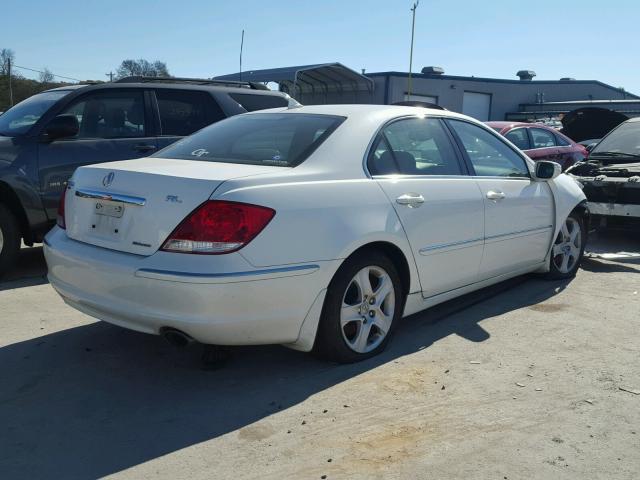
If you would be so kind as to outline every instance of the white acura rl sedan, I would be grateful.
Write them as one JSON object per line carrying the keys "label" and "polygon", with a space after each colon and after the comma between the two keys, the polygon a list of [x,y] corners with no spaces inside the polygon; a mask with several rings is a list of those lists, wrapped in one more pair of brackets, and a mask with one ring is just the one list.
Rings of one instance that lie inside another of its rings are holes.
{"label": "white acura rl sedan", "polygon": [[412,107],[368,105],[327,105],[281,109],[238,115],[206,128],[148,158],[82,167],[75,172],[61,201],[58,224],[46,237],[44,249],[52,285],[69,305],[93,317],[134,330],[221,345],[282,344],[304,351],[314,350],[333,360],[350,363],[381,352],[401,318],[443,301],[527,272],[541,272],[558,279],[574,275],[583,254],[588,213],[580,186],[551,161],[534,163],[505,139],[472,118],[450,112]]}

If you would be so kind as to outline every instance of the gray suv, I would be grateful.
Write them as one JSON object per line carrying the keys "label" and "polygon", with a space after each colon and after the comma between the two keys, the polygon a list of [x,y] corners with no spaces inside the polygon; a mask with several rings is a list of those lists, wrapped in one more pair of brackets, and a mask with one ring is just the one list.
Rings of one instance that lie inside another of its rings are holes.
{"label": "gray suv", "polygon": [[12,107],[0,116],[0,277],[16,259],[21,240],[28,245],[39,242],[55,222],[58,202],[65,184],[77,167],[88,164],[144,157],[208,125],[228,117],[249,111],[288,106],[291,99],[285,94],[270,90],[261,84],[178,78],[128,77],[113,83],[61,87],[37,94]]}

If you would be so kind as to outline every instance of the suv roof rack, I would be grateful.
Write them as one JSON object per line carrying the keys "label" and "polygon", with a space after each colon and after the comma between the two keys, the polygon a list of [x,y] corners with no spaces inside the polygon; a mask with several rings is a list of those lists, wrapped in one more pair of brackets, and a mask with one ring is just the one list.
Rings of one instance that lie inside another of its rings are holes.
{"label": "suv roof rack", "polygon": [[150,83],[154,82],[161,83],[186,83],[200,85],[216,85],[243,88],[248,88],[256,90],[270,90],[267,86],[260,83],[209,79],[205,79],[178,77],[137,76],[128,76],[117,80],[113,83]]}

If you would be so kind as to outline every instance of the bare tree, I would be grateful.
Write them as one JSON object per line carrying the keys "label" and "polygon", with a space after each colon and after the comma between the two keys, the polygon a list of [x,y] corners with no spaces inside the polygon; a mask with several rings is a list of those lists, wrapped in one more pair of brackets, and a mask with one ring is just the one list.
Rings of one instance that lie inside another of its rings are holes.
{"label": "bare tree", "polygon": [[54,81],[54,75],[49,69],[45,67],[39,76],[39,81],[44,84],[53,83]]}
{"label": "bare tree", "polygon": [[129,76],[150,76],[169,77],[170,75],[167,68],[166,63],[157,60],[152,63],[145,59],[140,59],[136,60],[132,59],[125,59],[117,70],[117,77],[121,78]]}
{"label": "bare tree", "polygon": [[0,75],[8,75],[8,65],[10,59],[12,64],[14,62],[15,54],[12,49],[2,48],[0,51]]}

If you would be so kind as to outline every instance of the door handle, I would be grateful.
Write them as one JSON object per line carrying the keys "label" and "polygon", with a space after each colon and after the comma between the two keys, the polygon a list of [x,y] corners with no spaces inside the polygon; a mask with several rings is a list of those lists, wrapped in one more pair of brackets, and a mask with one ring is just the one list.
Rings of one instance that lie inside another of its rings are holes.
{"label": "door handle", "polygon": [[146,152],[151,151],[156,149],[156,146],[147,144],[138,144],[134,146],[133,145],[133,149],[140,152]]}
{"label": "door handle", "polygon": [[420,206],[425,202],[424,198],[421,194],[413,193],[406,193],[396,198],[396,203],[407,206],[410,208],[416,208]]}
{"label": "door handle", "polygon": [[486,198],[496,201],[504,199],[506,196],[504,192],[500,191],[489,190],[486,195]]}

